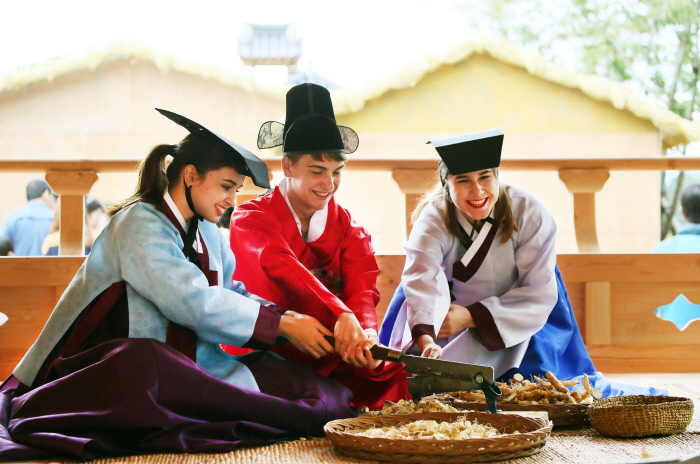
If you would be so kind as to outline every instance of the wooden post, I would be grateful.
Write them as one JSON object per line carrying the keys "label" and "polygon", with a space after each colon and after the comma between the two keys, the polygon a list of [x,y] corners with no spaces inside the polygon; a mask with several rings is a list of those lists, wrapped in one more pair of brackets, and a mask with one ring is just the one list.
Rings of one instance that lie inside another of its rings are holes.
{"label": "wooden post", "polygon": [[612,343],[611,328],[611,282],[585,282],[585,343],[588,345],[608,345]]}
{"label": "wooden post", "polygon": [[74,255],[84,255],[84,242],[85,206],[84,196],[88,194],[92,186],[99,176],[93,171],[47,171],[45,178],[55,193],[61,196],[60,215],[60,232],[59,255],[63,256]]}
{"label": "wooden post", "polygon": [[401,191],[405,196],[406,226],[406,236],[408,237],[412,228],[411,219],[411,215],[421,197],[436,181],[436,171],[433,169],[394,169],[392,172],[392,177],[399,187]]}
{"label": "wooden post", "polygon": [[564,182],[569,192],[574,193],[574,220],[576,240],[580,252],[600,252],[597,236],[595,212],[595,193],[601,190],[610,175],[608,169],[559,169],[559,178]]}

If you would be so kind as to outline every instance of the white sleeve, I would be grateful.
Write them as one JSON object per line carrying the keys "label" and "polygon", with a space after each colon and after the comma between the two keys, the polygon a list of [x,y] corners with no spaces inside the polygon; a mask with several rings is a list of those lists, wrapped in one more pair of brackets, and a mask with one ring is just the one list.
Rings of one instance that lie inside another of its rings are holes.
{"label": "white sleeve", "polygon": [[[487,298],[479,302],[487,308],[492,315],[501,337],[507,348],[527,340],[544,326],[557,301],[558,295],[555,275],[556,255],[555,246],[556,226],[552,217],[540,202],[532,197],[519,204],[519,210],[514,210],[518,228],[515,247],[515,264],[518,274],[518,278],[511,288],[501,295]],[[512,271],[504,269],[505,274]]]}
{"label": "white sleeve", "polygon": [[407,322],[410,329],[419,324],[430,325],[439,328],[449,308],[451,301],[450,291],[447,277],[443,269],[443,262],[457,240],[447,231],[440,213],[430,202],[422,212],[411,232],[408,242],[404,245],[407,255],[401,283],[406,296],[407,306]]}

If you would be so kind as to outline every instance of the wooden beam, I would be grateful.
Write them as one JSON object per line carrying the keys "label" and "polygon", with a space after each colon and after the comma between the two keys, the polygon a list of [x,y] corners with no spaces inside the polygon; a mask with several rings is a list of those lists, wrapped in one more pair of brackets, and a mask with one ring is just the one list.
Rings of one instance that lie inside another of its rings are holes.
{"label": "wooden beam", "polygon": [[70,160],[28,159],[6,159],[0,161],[0,172],[30,172],[39,171],[43,172],[52,170],[57,171],[84,171],[105,172],[137,172],[141,160],[118,159]]}
{"label": "wooden beam", "polygon": [[557,254],[557,262],[566,282],[590,282],[595,275],[595,281],[618,282],[700,282],[700,254],[675,254]]}
{"label": "wooden beam", "polygon": [[[676,170],[700,170],[700,157],[671,157],[662,156],[656,157],[606,158],[586,158],[582,159],[564,158],[532,158],[514,159],[502,158],[501,169],[523,171],[558,171],[562,169],[606,169],[610,171],[636,171],[649,170],[653,171]],[[105,159],[71,160],[21,159],[2,159],[0,163],[0,172],[33,172],[51,170],[91,170],[97,172],[136,172],[142,159]],[[391,171],[395,169],[436,169],[440,159],[436,156],[431,158],[354,158],[348,161],[347,170]],[[271,171],[281,171],[280,157],[264,157],[263,160]]]}
{"label": "wooden beam", "polygon": [[644,345],[640,344],[628,345],[594,345],[588,344],[587,348],[597,370],[606,373],[641,373],[700,372],[700,350],[697,349],[697,345]]}
{"label": "wooden beam", "polygon": [[2,265],[0,265],[0,287],[33,287],[38,285],[47,286],[67,286],[84,261],[86,257],[55,257],[1,257]]}

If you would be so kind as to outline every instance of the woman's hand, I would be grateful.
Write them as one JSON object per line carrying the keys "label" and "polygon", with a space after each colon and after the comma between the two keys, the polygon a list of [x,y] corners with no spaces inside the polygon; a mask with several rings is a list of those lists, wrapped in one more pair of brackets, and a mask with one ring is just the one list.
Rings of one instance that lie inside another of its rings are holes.
{"label": "woman's hand", "polygon": [[424,334],[418,338],[417,343],[418,347],[421,352],[421,356],[424,357],[436,359],[440,359],[442,354],[442,348],[434,342],[433,338],[430,335]]}
{"label": "woman's hand", "polygon": [[343,361],[351,364],[357,367],[367,367],[363,347],[368,344],[368,335],[360,325],[355,315],[350,312],[344,312],[339,315],[334,328],[335,346],[335,351],[342,357]]}
{"label": "woman's hand", "polygon": [[451,304],[445,319],[441,326],[438,334],[438,338],[445,338],[458,333],[468,328],[475,327],[475,323],[469,310],[461,305]]}
{"label": "woman's hand", "polygon": [[286,338],[301,351],[317,359],[333,351],[333,348],[324,337],[326,335],[332,335],[331,331],[322,325],[316,318],[291,311],[286,311],[281,317],[278,335]]}

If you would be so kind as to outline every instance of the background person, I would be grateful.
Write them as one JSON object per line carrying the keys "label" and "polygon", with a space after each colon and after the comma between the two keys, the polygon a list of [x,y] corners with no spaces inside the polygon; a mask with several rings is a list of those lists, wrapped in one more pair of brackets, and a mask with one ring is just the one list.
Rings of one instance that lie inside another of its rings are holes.
{"label": "background person", "polygon": [[42,180],[34,180],[29,182],[26,189],[27,205],[20,209],[7,214],[0,230],[0,234],[9,238],[13,242],[15,256],[42,256],[41,249],[44,239],[48,235],[55,212],[54,210],[57,198],[46,181]]}
{"label": "background person", "polygon": [[700,184],[691,184],[683,189],[681,193],[681,215],[687,222],[679,231],[677,235],[663,240],[652,249],[652,253],[700,253]]}
{"label": "background person", "polygon": [[13,245],[10,239],[4,236],[0,236],[0,256],[13,256],[14,254],[13,249]]}

